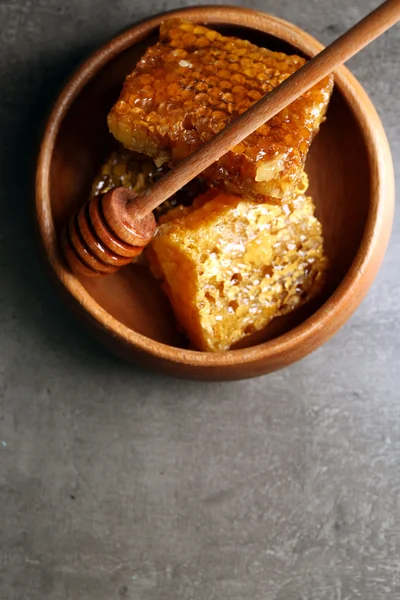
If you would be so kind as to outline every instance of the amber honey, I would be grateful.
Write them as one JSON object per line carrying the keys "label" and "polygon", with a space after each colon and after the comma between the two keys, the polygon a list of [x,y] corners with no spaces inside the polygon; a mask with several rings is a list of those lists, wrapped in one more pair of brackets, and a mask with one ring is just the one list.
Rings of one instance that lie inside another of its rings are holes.
{"label": "amber honey", "polygon": [[[126,150],[120,144],[106,159],[99,171],[92,185],[91,195],[96,196],[106,193],[112,189],[120,186],[130,189],[139,194],[147,189],[170,170],[165,166],[157,167],[152,160],[144,155]],[[173,208],[180,205],[190,205],[196,197],[207,188],[202,178],[195,178],[160,206],[156,208],[154,212],[156,220]]]}
{"label": "amber honey", "polygon": [[[296,55],[290,56],[258,47],[245,40],[224,36],[205,27],[175,19],[161,24],[159,42],[149,48],[132,73],[127,77],[118,100],[109,113],[108,120],[110,131],[126,148],[142,153],[152,158],[158,166],[165,164],[174,165],[195,150],[253,104],[303,65],[306,60]],[[311,142],[324,118],[333,85],[333,78],[329,76],[261,127],[203,173],[208,185],[221,186],[237,194],[259,200],[280,200],[298,184]]]}

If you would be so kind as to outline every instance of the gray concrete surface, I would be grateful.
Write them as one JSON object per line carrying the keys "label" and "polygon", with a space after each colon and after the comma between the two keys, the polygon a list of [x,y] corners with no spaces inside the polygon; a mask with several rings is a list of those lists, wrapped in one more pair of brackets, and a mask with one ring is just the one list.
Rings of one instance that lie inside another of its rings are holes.
{"label": "gray concrete surface", "polygon": [[[33,245],[28,203],[31,191],[28,176],[39,124],[58,85],[84,55],[127,24],[178,2],[123,0],[0,0],[0,109],[1,272],[0,529],[0,600],[390,600],[400,598],[400,283],[400,221],[397,215],[387,258],[372,291],[354,317],[330,343],[301,363],[271,376],[241,383],[205,384],[177,381],[142,372],[119,361],[85,336],[59,302],[42,273]],[[397,27],[349,64],[373,98],[387,130],[399,176],[400,140],[400,31]],[[374,0],[254,0],[250,5],[292,20],[326,43],[377,4]]]}

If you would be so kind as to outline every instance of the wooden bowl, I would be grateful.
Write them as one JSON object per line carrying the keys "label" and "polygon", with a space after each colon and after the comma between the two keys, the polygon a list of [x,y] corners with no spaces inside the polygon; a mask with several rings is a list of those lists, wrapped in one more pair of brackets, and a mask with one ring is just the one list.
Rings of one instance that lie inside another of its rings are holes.
{"label": "wooden bowl", "polygon": [[[36,215],[41,245],[51,274],[65,298],[89,328],[104,344],[129,361],[141,361],[162,371],[186,378],[223,380],[244,378],[264,374],[290,364],[311,352],[333,335],[356,309],[373,281],[382,260],[390,234],[394,202],[394,179],[391,155],[382,125],[373,106],[361,86],[345,67],[337,70],[335,87],[326,122],[314,142],[307,163],[312,195],[317,205],[317,215],[323,224],[326,250],[332,266],[325,294],[315,302],[287,317],[276,319],[262,332],[246,340],[246,347],[219,353],[207,353],[188,350],[177,329],[168,302],[145,267],[130,266],[111,276],[101,279],[78,278],[69,271],[59,251],[59,233],[76,208],[87,199],[94,175],[114,143],[107,129],[106,115],[119,94],[124,77],[132,70],[148,45],[156,42],[159,23],[167,17],[164,13],[134,26],[112,40],[88,59],[74,74],[57,99],[46,126],[38,159],[36,179]],[[323,47],[314,39],[294,25],[269,15],[242,8],[205,6],[169,12],[168,16],[182,16],[272,49],[299,53],[310,58]]]}

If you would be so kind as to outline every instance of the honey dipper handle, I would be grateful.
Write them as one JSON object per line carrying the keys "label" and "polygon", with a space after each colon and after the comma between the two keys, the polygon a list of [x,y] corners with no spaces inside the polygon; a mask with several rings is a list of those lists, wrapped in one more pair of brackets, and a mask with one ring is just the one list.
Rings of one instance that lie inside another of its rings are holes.
{"label": "honey dipper handle", "polygon": [[400,0],[387,0],[321,52],[309,61],[281,84],[256,103],[196,151],[180,163],[177,167],[162,178],[151,188],[141,194],[127,206],[128,212],[140,218],[149,213],[222,156],[317,83],[400,20]]}

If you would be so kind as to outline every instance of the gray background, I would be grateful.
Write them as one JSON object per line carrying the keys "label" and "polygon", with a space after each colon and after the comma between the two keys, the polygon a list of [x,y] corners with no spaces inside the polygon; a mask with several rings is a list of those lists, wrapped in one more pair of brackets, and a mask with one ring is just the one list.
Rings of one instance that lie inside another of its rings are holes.
{"label": "gray background", "polygon": [[[125,365],[86,337],[55,296],[41,270],[33,245],[28,204],[31,192],[29,176],[39,125],[58,86],[82,57],[124,26],[178,2],[147,0],[56,0],[0,0],[0,102],[1,282],[0,519],[0,600],[375,600],[400,598],[400,323],[400,222],[398,216],[385,262],[374,287],[356,314],[332,341],[302,362],[271,376],[238,383],[212,384],[175,381]],[[371,95],[385,125],[397,167],[400,154],[400,31],[397,27],[351,61],[350,67]],[[312,0],[257,0],[247,4],[293,21],[327,44],[377,4],[372,0]]]}

